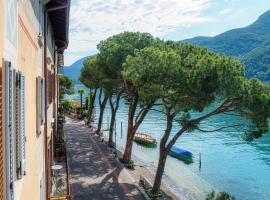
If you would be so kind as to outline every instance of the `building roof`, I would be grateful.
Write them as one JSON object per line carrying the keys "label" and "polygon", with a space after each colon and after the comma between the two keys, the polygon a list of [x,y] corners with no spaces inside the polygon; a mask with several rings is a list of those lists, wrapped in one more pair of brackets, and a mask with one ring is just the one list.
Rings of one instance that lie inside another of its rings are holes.
{"label": "building roof", "polygon": [[69,41],[68,35],[69,31],[69,22],[70,2],[72,0],[50,0],[46,5],[46,7],[50,21],[52,26],[55,43],[58,48],[60,53],[64,53],[62,52],[67,48]]}

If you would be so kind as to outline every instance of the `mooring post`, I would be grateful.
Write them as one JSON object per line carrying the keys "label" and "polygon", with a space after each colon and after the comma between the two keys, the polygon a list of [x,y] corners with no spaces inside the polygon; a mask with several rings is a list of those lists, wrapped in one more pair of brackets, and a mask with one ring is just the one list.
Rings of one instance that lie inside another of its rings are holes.
{"label": "mooring post", "polygon": [[199,171],[201,171],[201,163],[202,165],[201,160],[201,153],[199,153]]}
{"label": "mooring post", "polygon": [[114,149],[115,157],[117,157],[116,143],[116,133],[117,135],[116,128],[116,119],[115,122],[115,131],[114,129],[115,136],[115,140]]}
{"label": "mooring post", "polygon": [[121,138],[122,140],[122,135],[123,129],[122,124],[123,122],[121,120]]}

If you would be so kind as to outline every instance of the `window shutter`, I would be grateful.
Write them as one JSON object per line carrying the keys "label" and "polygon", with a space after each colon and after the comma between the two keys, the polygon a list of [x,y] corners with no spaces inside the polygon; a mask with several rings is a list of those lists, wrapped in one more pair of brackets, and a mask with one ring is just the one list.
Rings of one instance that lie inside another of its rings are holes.
{"label": "window shutter", "polygon": [[14,190],[13,186],[15,177],[15,167],[14,163],[15,146],[15,113],[14,115],[15,109],[15,76],[15,71],[11,66],[11,62],[5,62],[4,69],[4,105],[5,112],[4,123],[7,148],[6,156],[7,160],[6,175],[7,173],[7,183],[8,183],[7,187],[10,189],[7,194],[10,198],[12,200],[14,199]]}
{"label": "window shutter", "polygon": [[21,72],[19,72],[18,77],[18,85],[17,83],[18,89],[18,111],[19,109],[18,116],[18,124],[19,122],[18,130],[17,135],[18,133],[18,159],[19,163],[18,168],[18,177],[21,178],[22,178],[22,176],[26,174],[26,164],[25,146],[25,142],[26,138],[25,133],[25,77],[23,73]]}

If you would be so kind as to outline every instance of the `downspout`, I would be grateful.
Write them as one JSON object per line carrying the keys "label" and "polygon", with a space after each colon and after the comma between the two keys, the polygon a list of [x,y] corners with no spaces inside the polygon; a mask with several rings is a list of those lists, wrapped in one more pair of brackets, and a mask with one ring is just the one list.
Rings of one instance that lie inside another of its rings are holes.
{"label": "downspout", "polygon": [[50,180],[48,180],[49,172],[50,172],[47,165],[48,161],[48,157],[47,152],[48,150],[47,145],[47,134],[48,130],[47,125],[48,124],[47,119],[47,109],[48,105],[47,96],[47,57],[47,34],[48,22],[47,24],[48,18],[48,14],[49,12],[61,9],[67,8],[68,5],[62,5],[60,6],[59,6],[51,8],[45,8],[44,15],[44,69],[45,87],[45,117],[44,128],[45,126],[44,133],[44,140],[45,146],[44,144],[45,150],[45,174],[46,192],[46,199],[49,199],[50,194],[49,193],[48,188],[48,184]]}

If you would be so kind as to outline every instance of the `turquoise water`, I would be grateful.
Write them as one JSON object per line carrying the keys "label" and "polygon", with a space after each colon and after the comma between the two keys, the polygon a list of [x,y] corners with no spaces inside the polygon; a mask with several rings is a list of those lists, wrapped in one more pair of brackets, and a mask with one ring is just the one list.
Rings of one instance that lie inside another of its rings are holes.
{"label": "turquoise water", "polygon": [[[191,199],[191,195],[195,199],[203,199],[208,192],[212,189],[229,192],[239,200],[270,200],[270,133],[266,134],[261,138],[252,142],[247,142],[242,139],[244,130],[226,129],[221,131],[210,133],[203,133],[196,131],[191,133],[187,133],[178,139],[176,145],[190,151],[194,154],[194,163],[186,166],[182,162],[170,157],[168,158],[165,173],[165,179],[172,185],[174,190],[179,193],[185,194],[183,198]],[[149,133],[159,141],[165,129],[166,123],[163,116],[157,112],[150,112],[140,127],[139,131]],[[120,149],[124,147],[126,139],[127,119],[127,115],[128,109],[124,102],[122,101],[117,114],[117,145]],[[158,149],[148,149],[134,144],[133,155],[139,158],[146,167],[153,169],[157,162],[158,158]],[[209,129],[216,129],[223,125],[228,125],[234,122],[240,121],[239,117],[221,115],[204,122],[200,128]],[[103,128],[106,130],[110,115],[110,109],[108,105],[105,111]],[[201,154],[202,160],[202,167],[199,171],[199,154]],[[179,129],[178,125],[174,124],[172,134]],[[120,125],[121,121],[123,125],[123,130],[122,135]],[[98,117],[99,109],[96,105],[96,114]],[[77,89],[84,86],[76,86]],[[72,96],[78,98],[77,94]]]}

